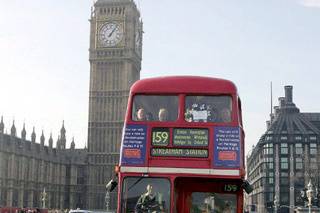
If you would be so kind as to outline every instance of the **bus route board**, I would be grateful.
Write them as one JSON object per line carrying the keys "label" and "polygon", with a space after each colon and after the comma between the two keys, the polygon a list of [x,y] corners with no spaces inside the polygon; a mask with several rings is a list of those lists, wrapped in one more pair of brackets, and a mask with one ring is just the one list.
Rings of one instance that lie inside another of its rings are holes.
{"label": "bus route board", "polygon": [[201,147],[208,146],[208,129],[197,129],[179,128],[175,128],[173,132],[173,145],[176,146],[182,146]]}

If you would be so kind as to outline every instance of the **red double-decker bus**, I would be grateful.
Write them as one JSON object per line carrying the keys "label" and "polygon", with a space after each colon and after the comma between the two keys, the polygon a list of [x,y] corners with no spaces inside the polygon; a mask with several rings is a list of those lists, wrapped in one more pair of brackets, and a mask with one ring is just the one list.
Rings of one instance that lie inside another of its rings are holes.
{"label": "red double-decker bus", "polygon": [[241,115],[241,106],[236,87],[231,81],[216,78],[202,77],[180,76],[182,77],[162,77],[139,80],[131,87],[122,140],[118,173],[118,213],[134,212],[138,213],[143,212],[209,213],[243,213],[243,185],[245,172],[244,167],[244,134]]}

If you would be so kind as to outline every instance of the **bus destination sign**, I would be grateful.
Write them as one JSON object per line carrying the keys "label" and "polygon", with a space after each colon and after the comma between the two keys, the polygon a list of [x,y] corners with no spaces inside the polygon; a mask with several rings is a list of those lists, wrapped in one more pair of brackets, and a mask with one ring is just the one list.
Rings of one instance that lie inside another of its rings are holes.
{"label": "bus destination sign", "polygon": [[194,129],[180,128],[176,128],[175,130],[174,128],[173,139],[173,145],[178,146],[186,146],[199,147],[208,146],[208,129]]}
{"label": "bus destination sign", "polygon": [[161,157],[190,157],[203,158],[207,158],[208,156],[208,150],[206,149],[188,149],[170,148],[154,148],[151,150],[151,154],[152,156]]}

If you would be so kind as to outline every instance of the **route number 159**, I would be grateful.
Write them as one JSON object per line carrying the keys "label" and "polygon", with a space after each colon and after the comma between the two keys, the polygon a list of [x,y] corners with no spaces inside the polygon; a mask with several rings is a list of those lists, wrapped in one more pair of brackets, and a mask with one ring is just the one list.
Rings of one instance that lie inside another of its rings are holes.
{"label": "route number 159", "polygon": [[169,143],[169,129],[165,128],[156,128],[152,130],[152,145],[157,146],[167,146]]}

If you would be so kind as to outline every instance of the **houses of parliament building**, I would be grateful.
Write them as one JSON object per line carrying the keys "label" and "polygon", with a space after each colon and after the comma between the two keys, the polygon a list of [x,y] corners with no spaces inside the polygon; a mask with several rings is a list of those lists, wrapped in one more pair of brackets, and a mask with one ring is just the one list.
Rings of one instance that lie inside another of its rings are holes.
{"label": "houses of parliament building", "polygon": [[[105,184],[114,175],[113,170],[119,159],[119,150],[126,106],[130,88],[133,83],[140,78],[142,47],[142,36],[143,28],[140,13],[133,0],[96,0],[91,10],[90,27],[89,62],[90,66],[89,112],[88,125],[88,146],[83,149],[76,149],[74,140],[67,148],[66,131],[63,123],[58,140],[54,143],[51,135],[47,141],[42,133],[39,141],[33,129],[30,140],[26,138],[26,131],[24,126],[20,136],[16,130],[15,123],[11,125],[10,133],[5,133],[5,123],[1,117],[0,126],[0,206],[15,207],[39,207],[43,205],[42,201],[46,200],[46,208],[73,209],[77,208],[90,209],[105,209]],[[110,196],[110,209],[116,209],[117,192],[112,192]]]}

